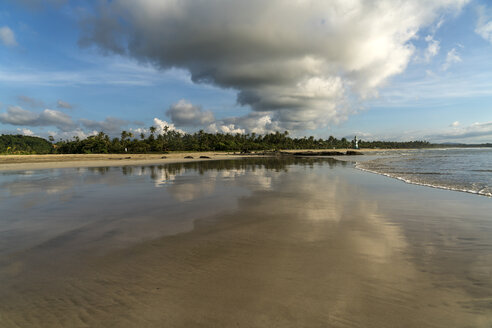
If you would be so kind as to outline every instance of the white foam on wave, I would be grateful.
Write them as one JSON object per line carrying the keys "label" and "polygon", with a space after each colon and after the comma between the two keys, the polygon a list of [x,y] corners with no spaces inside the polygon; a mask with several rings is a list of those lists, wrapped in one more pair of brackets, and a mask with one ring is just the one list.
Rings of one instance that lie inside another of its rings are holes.
{"label": "white foam on wave", "polygon": [[400,176],[389,174],[391,173],[380,172],[373,170],[367,169],[360,166],[361,163],[357,162],[355,166],[359,170],[375,174],[381,175],[402,181],[406,183],[411,184],[429,187],[440,189],[455,191],[470,193],[488,197],[492,197],[492,193],[485,190],[483,190],[487,188],[483,188],[479,190],[476,190],[460,188],[435,184],[432,184],[415,181]]}

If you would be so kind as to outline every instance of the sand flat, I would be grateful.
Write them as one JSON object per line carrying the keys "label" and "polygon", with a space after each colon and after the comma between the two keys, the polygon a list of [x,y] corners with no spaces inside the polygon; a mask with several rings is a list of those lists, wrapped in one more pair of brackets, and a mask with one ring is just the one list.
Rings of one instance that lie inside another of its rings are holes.
{"label": "sand flat", "polygon": [[[30,326],[43,327],[191,327],[489,327],[492,322],[492,287],[490,282],[492,225],[489,216],[492,206],[486,198],[410,185],[352,169],[350,165],[329,160],[259,160],[188,163],[136,168],[130,172],[114,167],[102,171],[65,169],[53,181],[53,185],[65,183],[69,175],[79,176],[58,192],[54,186],[49,196],[33,191],[21,194],[27,187],[15,188],[12,176],[7,200],[19,199],[19,203],[0,203],[4,211],[21,205],[25,213],[16,222],[0,221],[3,237],[20,236],[14,250],[0,256],[0,322],[2,327]],[[167,230],[183,221],[192,223],[184,229],[166,235]],[[33,212],[45,223],[35,230]],[[28,179],[46,182],[45,172]],[[63,218],[78,212],[80,217],[70,222]],[[93,212],[86,204],[98,204]],[[28,240],[45,234],[33,243]],[[117,208],[111,204],[120,199]]]}

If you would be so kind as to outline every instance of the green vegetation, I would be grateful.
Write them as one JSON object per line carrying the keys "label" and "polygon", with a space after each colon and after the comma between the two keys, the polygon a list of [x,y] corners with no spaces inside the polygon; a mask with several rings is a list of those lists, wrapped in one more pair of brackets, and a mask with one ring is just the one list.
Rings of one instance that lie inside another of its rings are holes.
{"label": "green vegetation", "polygon": [[53,152],[53,146],[51,142],[42,138],[29,136],[17,135],[0,135],[0,154],[47,154]]}
{"label": "green vegetation", "polygon": [[[14,135],[0,135],[0,154],[45,154],[49,153],[68,154],[113,153],[163,153],[171,151],[237,151],[246,152],[256,150],[309,149],[327,149],[354,148],[354,140],[349,141],[345,138],[339,139],[331,136],[327,139],[316,139],[312,136],[299,138],[292,138],[287,131],[283,133],[277,132],[264,135],[248,134],[237,134],[207,133],[202,130],[192,134],[184,134],[166,129],[162,134],[156,134],[156,129],[151,127],[149,136],[141,135],[136,138],[131,132],[123,131],[120,138],[111,138],[103,132],[85,139],[75,137],[70,140],[61,140],[55,143],[53,137],[49,137],[50,141],[37,137]],[[444,145],[432,144],[426,141],[395,142],[389,141],[367,141],[359,140],[359,148],[424,148],[441,147]],[[448,147],[466,146],[454,144]]]}
{"label": "green vegetation", "polygon": [[[178,132],[169,130],[155,136],[155,129],[151,129],[148,138],[141,134],[139,139],[135,138],[131,132],[123,131],[120,138],[111,138],[102,132],[82,140],[76,137],[72,140],[60,141],[55,144],[57,153],[125,153],[125,148],[127,153],[161,153],[171,151],[240,151],[294,149],[319,149],[352,148],[353,141],[349,141],[345,138],[338,139],[331,136],[327,139],[317,139],[313,137],[291,138],[287,131],[283,133],[278,132],[264,135],[248,134],[237,134],[207,133],[202,130],[193,134],[182,134]],[[400,142],[364,142],[358,143],[364,147],[397,148],[415,148],[430,147],[429,143],[424,141]]]}
{"label": "green vegetation", "polygon": [[382,141],[364,141],[360,140],[359,143],[359,148],[367,148],[390,149],[399,149],[406,148],[404,149],[421,148],[426,148],[443,147],[439,144],[432,144],[426,141],[414,141],[404,142]]}

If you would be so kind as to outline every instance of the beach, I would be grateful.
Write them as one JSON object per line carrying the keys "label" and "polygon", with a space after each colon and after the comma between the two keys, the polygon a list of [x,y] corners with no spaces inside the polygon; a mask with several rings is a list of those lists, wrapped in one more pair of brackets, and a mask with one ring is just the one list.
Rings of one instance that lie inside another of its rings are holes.
{"label": "beach", "polygon": [[1,182],[0,206],[4,215],[0,222],[1,245],[0,260],[0,327],[163,327],[478,327],[489,327],[492,323],[492,242],[491,201],[486,197],[407,184],[382,176],[356,170],[351,163],[327,159],[294,159],[255,158],[179,163],[161,163],[159,158],[144,158],[138,165],[106,166],[106,159],[96,161],[104,166],[38,170],[20,174],[5,170]]}
{"label": "beach", "polygon": [[492,328],[492,0],[393,1],[389,0],[328,1],[140,0],[3,0],[0,9],[0,328],[415,328]]}
{"label": "beach", "polygon": [[[0,171],[5,170],[27,170],[57,168],[82,167],[101,167],[127,165],[161,164],[205,160],[206,158],[200,159],[200,156],[205,156],[215,160],[239,158],[244,156],[234,154],[234,152],[174,152],[169,154],[58,154],[36,155],[4,155],[0,156]],[[184,158],[190,156],[194,158]]]}
{"label": "beach", "polygon": [[[249,154],[241,154],[241,152],[232,152],[211,151],[207,152],[173,152],[165,154],[57,154],[35,155],[0,155],[0,171],[13,170],[28,170],[58,168],[81,167],[100,167],[130,165],[164,164],[181,162],[202,161],[208,159],[221,160],[247,158],[253,156],[264,156],[271,157],[275,155],[258,155],[264,153],[261,151],[255,151]],[[363,149],[360,153],[388,152],[395,151],[395,149]],[[299,149],[297,150],[284,150],[281,152],[290,153],[312,151],[310,150]],[[336,151],[345,152],[352,149],[336,149]],[[333,151],[333,149],[321,149],[316,151]],[[184,158],[190,156],[194,158]],[[199,158],[204,156],[209,158]]]}

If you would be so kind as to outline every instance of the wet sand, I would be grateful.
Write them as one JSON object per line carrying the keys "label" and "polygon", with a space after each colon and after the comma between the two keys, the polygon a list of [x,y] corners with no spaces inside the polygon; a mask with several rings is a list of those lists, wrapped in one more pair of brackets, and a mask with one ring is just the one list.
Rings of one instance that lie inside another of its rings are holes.
{"label": "wet sand", "polygon": [[492,206],[489,198],[416,186],[355,170],[350,164],[327,160],[285,160],[260,159],[243,161],[217,161],[134,168],[129,172],[117,167],[78,171],[71,169],[48,171],[26,179],[6,176],[0,185],[4,191],[0,203],[3,213],[18,216],[0,219],[0,233],[4,238],[0,255],[0,327],[355,327],[490,327],[492,323],[492,221],[490,217]]}

